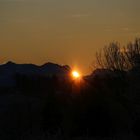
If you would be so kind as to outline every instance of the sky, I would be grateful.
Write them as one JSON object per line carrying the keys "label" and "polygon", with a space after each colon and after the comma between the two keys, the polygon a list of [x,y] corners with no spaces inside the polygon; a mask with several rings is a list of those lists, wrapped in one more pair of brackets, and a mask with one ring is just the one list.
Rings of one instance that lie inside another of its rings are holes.
{"label": "sky", "polygon": [[88,73],[92,71],[92,64],[95,58],[95,53],[108,44],[113,41],[118,41],[123,45],[130,41],[134,40],[136,37],[140,37],[140,0],[0,0],[0,63],[4,63],[9,60],[18,63],[34,63],[40,65],[47,62],[52,62],[57,63],[63,65],[67,64],[78,69],[84,73]]}

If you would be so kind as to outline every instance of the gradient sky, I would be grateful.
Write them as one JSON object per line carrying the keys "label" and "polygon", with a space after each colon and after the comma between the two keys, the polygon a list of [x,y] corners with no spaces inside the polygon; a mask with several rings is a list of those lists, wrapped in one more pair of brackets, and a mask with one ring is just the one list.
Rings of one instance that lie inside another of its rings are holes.
{"label": "gradient sky", "polygon": [[140,0],[0,0],[0,63],[3,63],[9,60],[14,61],[18,63],[29,63],[42,64],[49,61],[61,64],[68,64],[72,66],[77,66],[82,72],[87,73],[91,71],[90,67],[94,59],[95,52],[110,42],[114,41],[118,41],[123,44],[134,39],[136,37],[140,37]]}

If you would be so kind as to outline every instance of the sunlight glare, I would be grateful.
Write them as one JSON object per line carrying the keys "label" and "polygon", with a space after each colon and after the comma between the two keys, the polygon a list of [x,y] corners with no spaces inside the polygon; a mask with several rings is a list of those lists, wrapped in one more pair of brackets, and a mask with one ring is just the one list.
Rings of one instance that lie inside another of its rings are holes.
{"label": "sunlight glare", "polygon": [[79,72],[75,71],[72,71],[72,74],[73,78],[78,79],[76,78],[80,78],[80,76]]}

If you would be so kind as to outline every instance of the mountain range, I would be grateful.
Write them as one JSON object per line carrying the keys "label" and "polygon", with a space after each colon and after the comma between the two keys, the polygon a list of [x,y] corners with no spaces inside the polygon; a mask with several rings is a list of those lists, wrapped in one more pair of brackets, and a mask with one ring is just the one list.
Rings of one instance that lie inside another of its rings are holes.
{"label": "mountain range", "polygon": [[36,75],[53,76],[53,75],[62,76],[67,75],[71,70],[71,68],[67,65],[62,66],[60,65],[49,62],[44,64],[40,66],[33,64],[17,64],[13,62],[10,61],[4,64],[0,65],[0,87],[7,86],[14,86],[16,81],[15,80],[15,76],[16,74],[29,75]]}

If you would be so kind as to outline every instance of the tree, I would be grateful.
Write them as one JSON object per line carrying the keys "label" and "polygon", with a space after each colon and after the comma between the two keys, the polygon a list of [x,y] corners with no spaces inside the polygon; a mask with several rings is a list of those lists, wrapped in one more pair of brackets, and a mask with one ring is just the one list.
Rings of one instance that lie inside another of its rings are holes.
{"label": "tree", "polygon": [[132,68],[136,67],[140,65],[140,39],[137,38],[137,40],[136,38],[134,43],[130,42],[125,49],[125,51],[124,51],[127,62],[129,62],[129,67]]}
{"label": "tree", "polygon": [[100,52],[96,53],[96,58],[98,66],[102,68],[113,70],[121,70],[121,71],[125,69],[126,69],[125,60],[125,58],[122,51],[121,52],[121,48],[119,44],[117,43],[112,43],[110,44],[108,45],[110,46],[105,46]]}
{"label": "tree", "polygon": [[106,46],[100,51],[96,53],[96,66],[100,68],[107,69],[115,71],[115,70],[122,71],[126,71],[130,69],[131,69],[139,64],[140,64],[140,39],[136,39],[134,43],[130,42],[127,46],[123,47],[121,47],[119,43],[115,42],[111,43],[107,46]]}

